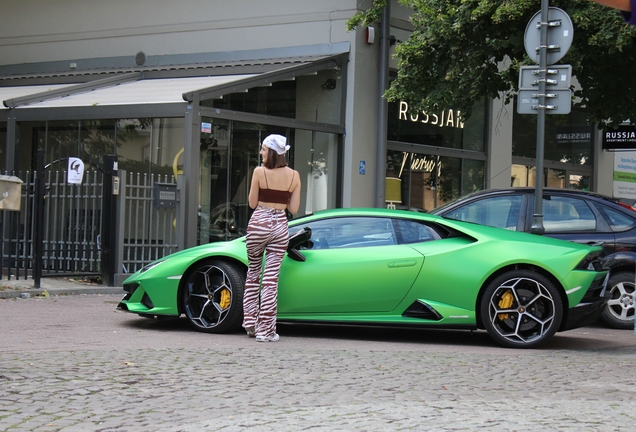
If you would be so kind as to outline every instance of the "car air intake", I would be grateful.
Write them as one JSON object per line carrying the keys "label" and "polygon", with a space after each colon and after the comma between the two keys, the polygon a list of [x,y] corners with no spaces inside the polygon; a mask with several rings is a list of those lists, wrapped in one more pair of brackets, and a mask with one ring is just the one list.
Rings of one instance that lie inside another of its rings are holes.
{"label": "car air intake", "polygon": [[444,318],[436,311],[430,306],[423,302],[419,300],[417,300],[409,306],[402,316],[407,317],[423,319],[438,321]]}

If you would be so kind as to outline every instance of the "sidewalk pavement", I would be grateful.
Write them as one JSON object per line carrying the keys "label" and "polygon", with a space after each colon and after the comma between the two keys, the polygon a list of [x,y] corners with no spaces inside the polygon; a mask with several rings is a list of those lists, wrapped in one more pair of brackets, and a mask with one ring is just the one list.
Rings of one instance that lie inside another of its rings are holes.
{"label": "sidewalk pavement", "polygon": [[0,279],[0,299],[19,298],[17,297],[25,298],[37,296],[79,295],[92,294],[125,294],[121,286],[115,287],[111,287],[80,278],[41,278],[40,288],[34,288],[34,279],[30,278],[24,279]]}

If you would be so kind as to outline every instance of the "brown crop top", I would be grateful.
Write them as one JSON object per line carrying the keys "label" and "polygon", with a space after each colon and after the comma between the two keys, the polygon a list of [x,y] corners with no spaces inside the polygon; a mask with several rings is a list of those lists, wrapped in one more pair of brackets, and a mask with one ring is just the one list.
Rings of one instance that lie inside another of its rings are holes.
{"label": "brown crop top", "polygon": [[[268,186],[267,179],[265,174],[265,170],[263,170],[266,182],[267,188],[263,189],[259,189],[258,201],[262,202],[282,204],[288,204],[291,198],[292,193],[290,190],[282,191],[284,190],[269,189]],[[292,172],[292,178],[289,189],[291,189],[293,183],[295,172]]]}

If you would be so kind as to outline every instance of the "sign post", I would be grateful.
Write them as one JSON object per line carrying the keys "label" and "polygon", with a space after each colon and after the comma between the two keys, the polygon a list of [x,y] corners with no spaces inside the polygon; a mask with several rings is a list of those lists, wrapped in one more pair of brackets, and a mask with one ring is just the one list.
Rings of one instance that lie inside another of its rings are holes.
{"label": "sign post", "polygon": [[545,117],[546,111],[552,114],[569,114],[571,106],[571,92],[570,88],[571,72],[571,65],[553,67],[548,70],[548,65],[558,62],[567,52],[571,45],[573,37],[573,25],[568,15],[561,9],[549,7],[549,0],[541,0],[541,10],[530,19],[526,28],[524,40],[526,51],[529,57],[539,64],[538,67],[522,68],[520,72],[517,112],[521,114],[537,113],[537,135],[535,197],[535,201],[531,232],[542,235],[544,232],[542,208],[544,148],[545,140]]}

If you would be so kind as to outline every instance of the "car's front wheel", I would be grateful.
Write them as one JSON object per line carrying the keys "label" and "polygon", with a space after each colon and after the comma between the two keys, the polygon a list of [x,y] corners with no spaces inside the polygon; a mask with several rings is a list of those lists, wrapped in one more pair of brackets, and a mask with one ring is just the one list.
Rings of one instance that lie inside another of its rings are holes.
{"label": "car's front wheel", "polygon": [[210,333],[225,333],[239,329],[242,323],[243,309],[242,301],[245,281],[243,272],[237,266],[218,260],[206,260],[195,265],[187,274],[182,291],[182,303],[185,314],[190,324],[197,330]]}
{"label": "car's front wheel", "polygon": [[634,319],[635,311],[634,306],[636,282],[634,273],[628,271],[624,271],[611,275],[609,280],[607,289],[611,295],[611,297],[601,315],[602,320],[611,327],[619,329],[634,329]]}
{"label": "car's front wheel", "polygon": [[545,277],[535,272],[527,270],[513,270],[500,275],[491,282],[485,290],[481,301],[480,310],[482,322],[488,333],[495,341],[504,346],[518,348],[532,348],[542,344],[552,337],[560,326],[563,314],[562,299],[551,281]]}

